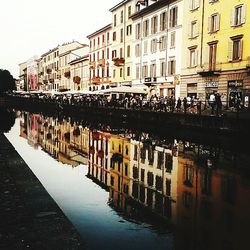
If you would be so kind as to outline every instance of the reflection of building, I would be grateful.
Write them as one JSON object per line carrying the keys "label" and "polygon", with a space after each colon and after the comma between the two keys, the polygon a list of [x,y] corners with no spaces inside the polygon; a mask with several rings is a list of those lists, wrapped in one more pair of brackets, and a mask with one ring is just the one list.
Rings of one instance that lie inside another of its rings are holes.
{"label": "reflection of building", "polygon": [[[178,184],[177,189],[178,196],[177,201],[177,240],[176,238],[177,249],[205,249],[245,249],[248,243],[247,241],[248,237],[247,235],[250,218],[249,214],[250,204],[246,199],[250,194],[249,182],[247,185],[239,174],[235,173],[230,170],[218,169],[213,169],[213,162],[211,159],[211,151],[194,145],[192,147],[188,147],[184,146],[180,147],[179,156]],[[208,152],[208,154],[203,162],[198,165],[194,159],[200,159],[205,157],[199,154],[203,152]]]}
{"label": "reflection of building", "polygon": [[36,56],[35,56],[31,58],[27,61],[27,90],[29,91],[33,91],[38,90],[38,60]]}
{"label": "reflection of building", "polygon": [[168,219],[174,219],[176,215],[176,210],[177,186],[178,159],[175,151],[173,148],[174,144],[172,143],[165,145],[154,146],[152,142],[132,141],[131,160],[130,164],[133,182],[130,182],[132,186],[130,196],[157,214]]}
{"label": "reflection of building", "polygon": [[80,164],[87,164],[87,159],[89,151],[89,129],[83,127],[75,123],[71,124],[71,120],[64,120],[60,121],[56,119],[44,117],[41,115],[24,114],[24,118],[20,125],[20,136],[27,139],[29,144],[35,148],[36,148],[40,145],[44,151],[51,155],[52,157],[65,164],[73,166],[77,166]]}
{"label": "reflection of building", "polygon": [[94,180],[106,186],[107,188],[110,184],[109,169],[110,161],[109,152],[110,144],[109,140],[110,136],[108,133],[104,133],[99,131],[93,131],[89,133],[89,170],[88,175]]}

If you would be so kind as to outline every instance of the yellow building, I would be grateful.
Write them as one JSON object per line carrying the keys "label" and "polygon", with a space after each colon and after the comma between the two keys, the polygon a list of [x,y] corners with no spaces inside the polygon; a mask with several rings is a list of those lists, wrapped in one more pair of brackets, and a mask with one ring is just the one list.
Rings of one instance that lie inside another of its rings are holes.
{"label": "yellow building", "polygon": [[234,105],[235,101],[239,98],[247,108],[248,103],[250,84],[250,45],[248,41],[250,38],[250,6],[247,0],[233,0],[229,1],[209,0],[207,1],[195,0],[184,1],[184,14],[186,21],[183,22],[183,58],[188,58],[182,62],[181,92],[181,96],[194,96],[199,98],[203,101],[207,101],[211,93],[220,93],[224,105],[229,107]]}
{"label": "yellow building", "polygon": [[132,82],[132,55],[131,51],[132,47],[132,21],[130,17],[135,11],[135,0],[124,0],[109,10],[112,12],[112,28],[111,32],[112,34],[112,38],[111,55],[113,63],[112,68],[111,76],[112,81],[115,86],[127,85],[131,86]]}

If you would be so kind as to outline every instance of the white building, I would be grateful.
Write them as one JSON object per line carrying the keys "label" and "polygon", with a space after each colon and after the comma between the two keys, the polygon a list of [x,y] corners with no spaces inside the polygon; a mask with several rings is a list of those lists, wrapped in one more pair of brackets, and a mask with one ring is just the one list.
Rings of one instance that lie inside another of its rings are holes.
{"label": "white building", "polygon": [[183,1],[164,0],[152,1],[145,0],[143,1],[138,1],[136,5],[136,12],[131,17],[133,21],[133,63],[132,82],[133,86],[142,87],[148,86],[148,89],[151,95],[156,94],[163,96],[175,96],[176,99],[180,96],[179,80],[181,68],[182,52],[181,50],[182,46],[182,31],[183,9]]}
{"label": "white building", "polygon": [[76,59],[78,59],[89,54],[89,49],[88,45],[84,44],[78,44],[81,45],[74,49],[63,51],[63,49],[61,53],[59,50],[59,62],[60,80],[59,91],[68,90],[72,90],[76,89],[74,87],[73,78],[71,75],[71,67],[70,62],[71,62]]}

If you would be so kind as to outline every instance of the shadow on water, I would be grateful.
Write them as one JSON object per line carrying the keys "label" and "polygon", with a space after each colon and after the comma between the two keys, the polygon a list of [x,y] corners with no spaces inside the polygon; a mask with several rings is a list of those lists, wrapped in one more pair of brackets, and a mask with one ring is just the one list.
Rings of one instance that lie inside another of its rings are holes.
{"label": "shadow on water", "polygon": [[5,133],[10,131],[10,130],[13,126],[14,125],[16,116],[14,111],[2,108],[0,108],[0,130],[1,134],[3,132]]}

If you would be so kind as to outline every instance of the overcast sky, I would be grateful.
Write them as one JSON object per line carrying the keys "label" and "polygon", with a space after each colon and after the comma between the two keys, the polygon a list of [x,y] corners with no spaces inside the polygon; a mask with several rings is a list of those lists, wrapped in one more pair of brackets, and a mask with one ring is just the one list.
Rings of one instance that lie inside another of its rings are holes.
{"label": "overcast sky", "polygon": [[112,22],[111,12],[108,11],[111,8],[121,1],[121,0],[59,0],[2,0],[0,6],[0,22],[1,26],[0,45],[0,68],[9,70],[14,77],[18,77],[18,64],[27,60],[31,57],[35,55],[39,56],[49,50],[60,44],[74,40],[84,43],[88,42],[86,36]]}

